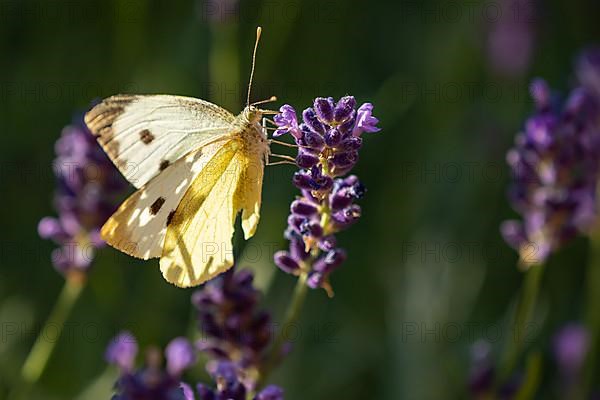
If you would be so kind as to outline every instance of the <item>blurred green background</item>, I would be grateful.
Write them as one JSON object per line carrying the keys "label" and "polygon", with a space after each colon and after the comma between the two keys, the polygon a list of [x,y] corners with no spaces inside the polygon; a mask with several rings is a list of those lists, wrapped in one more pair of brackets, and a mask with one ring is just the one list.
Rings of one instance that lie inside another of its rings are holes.
{"label": "blurred green background", "polygon": [[[360,223],[338,237],[350,256],[344,267],[331,277],[336,296],[330,300],[323,291],[310,291],[292,353],[271,380],[286,389],[286,399],[466,399],[470,348],[482,338],[499,350],[509,332],[505,323],[522,278],[516,267],[516,254],[504,244],[498,229],[500,221],[515,216],[504,196],[509,178],[503,157],[532,106],[526,90],[531,77],[544,76],[555,89],[566,90],[572,81],[573,57],[585,46],[600,42],[599,5],[597,1],[492,2],[430,1],[285,0],[195,2],[0,0],[0,168],[2,203],[0,210],[0,398],[7,392],[64,282],[49,263],[53,244],[38,238],[36,226],[41,217],[52,214],[54,142],[76,112],[85,111],[93,100],[117,93],[167,93],[206,98],[237,113],[243,106],[256,25],[264,27],[256,67],[254,101],[273,96],[302,110],[317,96],[356,95],[358,102],[371,101],[383,131],[367,137],[355,172],[368,188]],[[162,280],[157,261],[139,262],[108,248],[100,252],[89,281],[32,399],[109,398],[116,371],[107,368],[102,358],[107,341],[121,329],[130,329],[144,345],[164,346],[171,338],[192,332],[190,290],[178,289]],[[542,398],[552,398],[554,369],[550,350],[552,334],[566,322],[581,319],[587,242],[580,238],[552,258],[544,279],[538,321],[545,326],[532,334],[529,345],[545,352]],[[263,302],[279,319],[295,282],[272,265],[272,252],[286,245],[282,236],[290,202],[297,192],[291,183],[292,166],[270,167],[265,180],[262,222],[240,264],[259,271],[259,283],[267,293]],[[189,381],[203,379],[201,368],[191,374]]]}

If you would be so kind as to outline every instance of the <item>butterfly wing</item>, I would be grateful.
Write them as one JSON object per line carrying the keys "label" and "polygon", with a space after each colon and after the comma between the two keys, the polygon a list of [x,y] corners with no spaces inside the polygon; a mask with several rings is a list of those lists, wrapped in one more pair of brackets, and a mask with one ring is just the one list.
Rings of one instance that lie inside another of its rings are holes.
{"label": "butterfly wing", "polygon": [[242,173],[239,184],[237,194],[241,207],[243,211],[241,220],[242,228],[244,232],[244,236],[246,240],[250,238],[255,234],[259,221],[260,217],[261,197],[264,172],[263,154],[259,152],[258,154],[250,154],[249,156],[241,158],[240,163],[242,166]]}
{"label": "butterfly wing", "polygon": [[166,95],[117,95],[105,99],[86,114],[85,121],[87,125],[105,151],[121,172],[136,188],[140,188],[161,172],[189,152],[231,131],[231,125],[235,118],[231,113],[211,103],[194,98]]}
{"label": "butterfly wing", "polygon": [[[161,271],[166,280],[178,286],[187,287],[200,284],[233,266],[233,255],[232,240],[236,216],[241,209],[250,208],[245,214],[245,228],[246,238],[252,236],[258,222],[258,207],[260,207],[260,193],[262,185],[262,160],[262,156],[246,153],[238,140],[231,140],[218,151],[210,162],[195,179],[192,185],[183,198],[177,209],[167,230],[163,252],[160,262]],[[256,172],[250,171],[250,166],[260,164],[260,181],[248,179],[253,174],[257,178]]]}
{"label": "butterfly wing", "polygon": [[217,142],[202,147],[193,151],[178,160],[170,167],[157,176],[127,199],[105,224],[102,229],[102,237],[110,245],[132,256],[145,259],[161,257],[167,228],[181,200],[196,177],[206,166],[222,146],[224,142]]}

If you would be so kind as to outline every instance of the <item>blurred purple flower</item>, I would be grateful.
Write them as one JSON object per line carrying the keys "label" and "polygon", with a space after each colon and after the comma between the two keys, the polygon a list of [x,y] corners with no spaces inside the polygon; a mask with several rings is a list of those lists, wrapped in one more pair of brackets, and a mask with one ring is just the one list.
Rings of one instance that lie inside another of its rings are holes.
{"label": "blurred purple flower", "polygon": [[210,281],[200,290],[194,293],[192,297],[192,302],[197,309],[200,328],[206,336],[196,344],[200,350],[208,354],[214,359],[229,362],[237,367],[240,374],[240,378],[248,390],[253,390],[257,373],[263,361],[265,351],[271,343],[272,335],[269,314],[257,309],[260,298],[260,293],[253,285],[253,274],[246,270],[237,271],[233,268]]}
{"label": "blurred purple flower", "polygon": [[165,355],[167,362],[167,372],[173,376],[177,376],[190,367],[196,362],[196,356],[195,351],[191,343],[186,339],[180,336],[179,338],[173,339],[165,349]]}
{"label": "blurred purple flower", "polygon": [[578,375],[581,370],[586,357],[589,346],[589,336],[588,332],[582,325],[573,323],[565,326],[558,332],[554,338],[553,343],[554,353],[558,367],[561,373],[565,378],[570,379]]}
{"label": "blurred purple flower", "polygon": [[597,217],[596,201],[600,154],[599,101],[583,87],[576,88],[562,105],[552,105],[549,87],[543,80],[535,80],[530,88],[537,107],[536,113],[526,121],[524,131],[517,136],[514,147],[507,153],[507,161],[512,171],[513,181],[510,193],[510,199],[515,210],[522,215],[523,221],[507,221],[500,228],[506,241],[520,253],[522,263],[526,265],[543,263],[550,253],[557,249],[580,232],[587,232]]}
{"label": "blurred purple flower", "polygon": [[288,105],[281,106],[280,113],[273,118],[277,127],[275,135],[290,133],[300,147],[296,161],[301,170],[294,175],[293,182],[301,191],[302,196],[292,202],[285,237],[290,241],[289,250],[277,252],[274,257],[275,264],[285,272],[296,275],[307,273],[307,285],[313,288],[325,288],[331,296],[332,291],[329,282],[329,275],[342,264],[346,257],[345,251],[337,247],[335,234],[347,228],[357,221],[361,215],[361,208],[353,202],[364,194],[365,189],[356,176],[352,175],[340,178],[351,170],[358,160],[358,152],[362,146],[362,133],[379,131],[377,118],[372,115],[373,105],[365,102],[356,110],[356,99],[352,96],[344,96],[336,103],[333,98],[316,98],[312,107],[304,110],[302,114],[303,123],[299,124],[295,109]]}
{"label": "blurred purple flower", "polygon": [[134,361],[137,350],[137,345],[134,337],[129,333],[125,332],[118,335],[109,345],[106,352],[106,360],[120,368],[121,374],[115,386],[117,393],[113,396],[113,400],[193,400],[194,396],[191,387],[180,380],[181,374],[195,362],[195,356],[193,347],[188,341],[182,338],[174,339],[167,347],[165,354],[167,361],[166,371],[162,369],[160,353],[156,350],[152,349],[148,351],[145,366],[137,370],[134,369]]}
{"label": "blurred purple flower", "polygon": [[108,363],[116,365],[123,371],[131,372],[135,364],[135,360],[138,350],[137,342],[134,336],[128,332],[122,332],[111,341],[106,351],[105,358]]}
{"label": "blurred purple flower", "polygon": [[[248,388],[239,380],[238,366],[233,363],[225,361],[212,361],[207,366],[207,371],[217,384],[214,390],[203,384],[198,384],[197,389],[201,400],[247,400]],[[253,397],[253,400],[283,400],[283,391],[278,387],[273,385],[269,385]]]}
{"label": "blurred purple flower", "polygon": [[585,88],[591,93],[598,98],[600,98],[600,47],[596,47],[585,50],[581,53],[576,62],[576,66],[575,66],[577,78],[581,86]]}
{"label": "blurred purple flower", "polygon": [[522,75],[530,65],[533,52],[536,15],[538,11],[536,2],[525,0],[501,0],[497,5],[498,13],[497,18],[491,16],[487,47],[488,57],[491,68],[503,75],[513,77]]}
{"label": "blurred purple flower", "polygon": [[[173,340],[167,345],[165,352],[166,368],[161,367],[161,356],[157,349],[150,349],[147,353],[145,365],[137,370],[133,367],[137,349],[137,344],[134,337],[128,332],[123,332],[111,341],[106,352],[106,360],[120,368],[120,376],[115,386],[116,393],[112,400],[195,400],[196,396],[192,387],[181,380],[182,374],[196,363],[197,359],[193,346],[187,339],[179,337]],[[247,394],[255,388],[248,387],[243,379],[245,373],[238,363],[224,360],[213,360],[208,362],[206,367],[207,371],[214,381],[216,388],[211,390],[210,385],[198,384],[196,388],[199,400],[247,400]],[[253,400],[283,400],[283,391],[275,386],[267,386],[255,396]]]}
{"label": "blurred purple flower", "polygon": [[514,398],[521,384],[521,378],[518,373],[509,378],[506,382],[500,382],[499,387],[495,388],[495,383],[497,373],[494,365],[495,363],[492,352],[492,348],[489,342],[480,339],[471,346],[471,362],[468,385],[472,397],[476,399],[486,399],[490,397],[496,388],[498,399],[506,400]]}
{"label": "blurred purple flower", "polygon": [[100,236],[100,228],[116,209],[117,204],[115,195],[126,187],[126,183],[87,129],[82,121],[78,121],[64,129],[55,146],[56,156],[53,167],[57,182],[54,202],[58,217],[43,217],[38,226],[38,232],[41,238],[54,240],[60,246],[52,254],[52,262],[59,272],[66,274],[75,271],[84,271],[90,266],[95,250],[105,245]]}

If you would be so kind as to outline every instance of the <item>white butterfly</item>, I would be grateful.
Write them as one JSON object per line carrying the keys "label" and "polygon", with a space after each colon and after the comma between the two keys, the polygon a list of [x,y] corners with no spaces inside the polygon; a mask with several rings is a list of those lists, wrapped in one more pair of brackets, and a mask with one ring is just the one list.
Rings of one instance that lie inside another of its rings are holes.
{"label": "white butterfly", "polygon": [[[166,95],[118,95],[105,99],[85,115],[85,122],[102,147],[124,176],[139,190],[126,200],[102,228],[102,237],[110,245],[132,256],[147,259],[160,257],[160,268],[166,280],[180,287],[196,286],[233,266],[232,238],[237,214],[242,211],[242,226],[246,240],[254,235],[259,221],[264,164],[270,154],[269,141],[260,122],[265,111],[249,105],[237,116],[211,103],[194,98]],[[252,69],[254,72],[255,45]],[[261,34],[257,29],[257,43]]]}

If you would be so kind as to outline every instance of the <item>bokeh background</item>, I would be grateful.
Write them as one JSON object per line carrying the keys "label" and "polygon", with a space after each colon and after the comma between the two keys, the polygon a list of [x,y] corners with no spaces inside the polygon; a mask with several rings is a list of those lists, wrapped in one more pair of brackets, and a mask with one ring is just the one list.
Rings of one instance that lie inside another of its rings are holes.
{"label": "bokeh background", "polygon": [[[117,93],[167,93],[206,98],[237,113],[243,106],[256,25],[264,27],[256,68],[254,101],[274,95],[301,110],[310,105],[314,97],[353,94],[359,102],[372,101],[382,132],[368,136],[355,171],[368,188],[361,221],[339,237],[350,258],[332,279],[336,297],[329,299],[323,291],[311,291],[301,317],[293,352],[271,380],[285,388],[287,399],[465,399],[473,349],[486,340],[497,353],[510,333],[506,322],[523,277],[516,266],[517,255],[502,241],[498,227],[502,220],[515,216],[505,197],[509,177],[504,158],[532,105],[527,92],[530,79],[543,75],[555,89],[566,90],[572,82],[573,59],[582,48],[600,42],[599,5],[597,1],[464,1],[249,0],[147,2],[140,0],[82,1],[0,0],[0,193],[0,399],[8,392],[64,281],[49,262],[53,244],[39,238],[36,227],[42,216],[53,215],[54,176],[50,167],[60,131],[95,100]],[[88,284],[31,399],[84,399],[109,398],[117,372],[107,367],[102,357],[108,340],[123,328],[134,332],[142,346],[163,346],[173,337],[192,333],[194,324],[189,298],[192,292],[164,283],[156,261],[139,262],[108,248],[98,254]],[[589,244],[580,238],[552,257],[544,278],[537,323],[527,345],[543,351],[544,365],[541,398],[555,398],[556,372],[551,349],[553,334],[565,324],[583,318],[584,270]],[[274,268],[272,251],[285,247],[283,236],[289,204],[297,192],[290,182],[293,166],[270,167],[265,180],[262,221],[257,234],[241,254],[241,265],[256,270],[266,306],[280,319],[295,280]],[[189,381],[202,380],[200,367],[190,374]]]}

